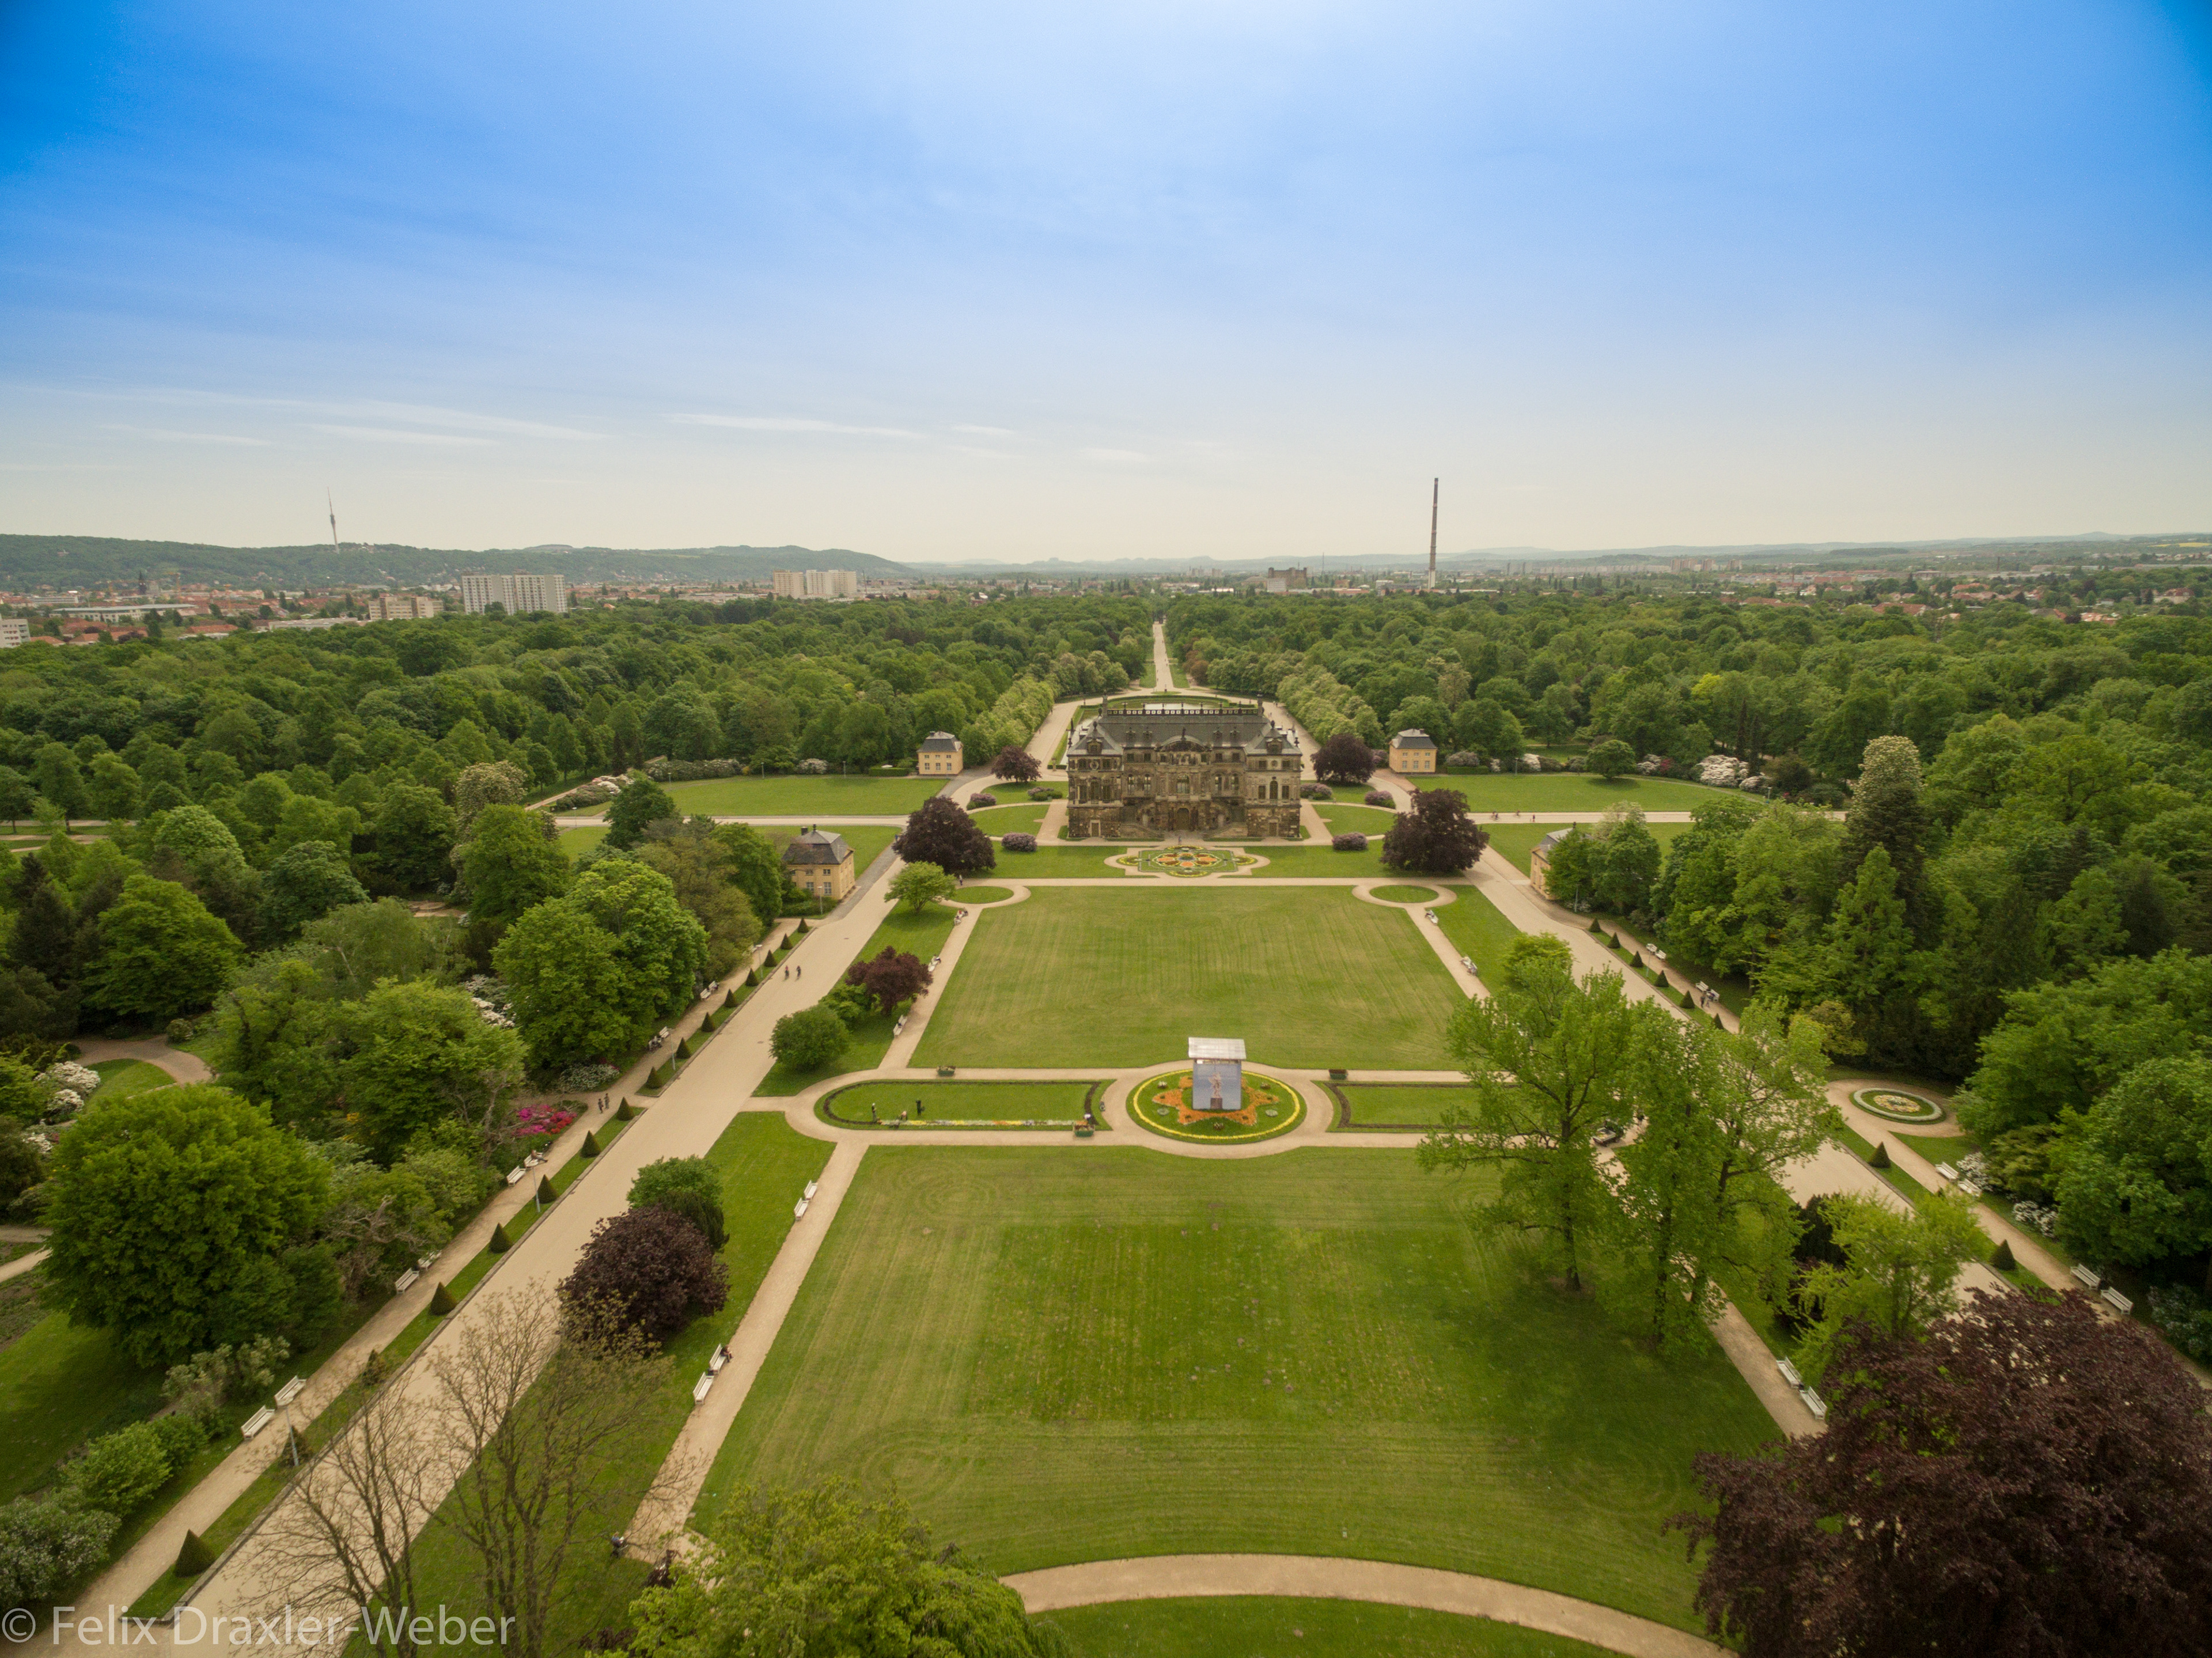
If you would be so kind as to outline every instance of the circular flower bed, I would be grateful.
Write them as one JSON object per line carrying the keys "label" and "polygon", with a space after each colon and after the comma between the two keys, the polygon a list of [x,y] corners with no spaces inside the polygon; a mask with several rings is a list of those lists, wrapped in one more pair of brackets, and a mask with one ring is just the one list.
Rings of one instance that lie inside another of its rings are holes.
{"label": "circular flower bed", "polygon": [[1948,1114],[1944,1107],[1936,1102],[1917,1095],[1891,1089],[1869,1089],[1854,1091],[1850,1098],[1857,1108],[1887,1121],[1907,1125],[1925,1126],[1944,1121]]}
{"label": "circular flower bed", "polygon": [[1247,1071],[1243,1077],[1243,1108],[1233,1113],[1194,1112],[1188,1106],[1193,1072],[1187,1067],[1148,1079],[1130,1096],[1130,1113],[1142,1127],[1165,1138],[1200,1144],[1248,1144],[1285,1133],[1303,1121],[1307,1109],[1303,1097],[1286,1082]]}
{"label": "circular flower bed", "polygon": [[1150,848],[1136,855],[1133,860],[1136,867],[1147,872],[1191,877],[1227,872],[1255,864],[1257,859],[1228,847],[1168,847]]}

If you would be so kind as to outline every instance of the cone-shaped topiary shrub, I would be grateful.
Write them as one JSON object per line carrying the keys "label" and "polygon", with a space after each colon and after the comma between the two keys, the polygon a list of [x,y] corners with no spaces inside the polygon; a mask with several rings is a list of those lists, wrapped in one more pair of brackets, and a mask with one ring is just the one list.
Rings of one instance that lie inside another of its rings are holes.
{"label": "cone-shaped topiary shrub", "polygon": [[656,1092],[665,1087],[672,1076],[671,1067],[666,1061],[658,1066],[649,1073],[645,1087],[647,1091]]}
{"label": "cone-shaped topiary shrub", "polygon": [[[758,970],[756,969],[748,970],[745,979],[745,983],[748,987],[757,987],[759,982]],[[733,990],[731,993],[731,999],[733,1004],[735,998],[735,993]]]}
{"label": "cone-shaped topiary shrub", "polygon": [[601,1148],[596,1139],[595,1131],[588,1131],[580,1149],[580,1156],[586,1158],[592,1158],[599,1155]]}
{"label": "cone-shaped topiary shrub", "polygon": [[196,1577],[213,1564],[214,1553],[196,1531],[188,1530],[179,1549],[173,1570],[173,1576],[181,1578]]}
{"label": "cone-shaped topiary shrub", "polygon": [[1872,1168],[1886,1169],[1892,1167],[1892,1161],[1885,1142],[1877,1142],[1869,1160]]}
{"label": "cone-shaped topiary shrub", "polygon": [[2000,1239],[1990,1263],[1993,1269],[2001,1273],[2016,1269],[2017,1261],[2011,1249],[2008,1240]]}
{"label": "cone-shaped topiary shrub", "polygon": [[436,1285],[428,1309],[433,1317],[441,1317],[453,1313],[458,1304],[446,1283],[442,1281]]}
{"label": "cone-shaped topiary shrub", "polygon": [[792,935],[793,938],[806,935],[810,930],[808,920],[803,917],[799,921]]}
{"label": "cone-shaped topiary shrub", "polygon": [[628,1121],[633,1120],[638,1114],[638,1108],[625,1096],[619,1103],[614,1114],[616,1120],[621,1121]]}
{"label": "cone-shaped topiary shrub", "polygon": [[551,1182],[549,1175],[542,1175],[537,1193],[537,1200],[541,1206],[550,1204],[556,1200],[557,1193]]}
{"label": "cone-shaped topiary shrub", "polygon": [[512,1246],[512,1240],[507,1234],[504,1222],[495,1225],[487,1245],[488,1251],[495,1254],[506,1253]]}

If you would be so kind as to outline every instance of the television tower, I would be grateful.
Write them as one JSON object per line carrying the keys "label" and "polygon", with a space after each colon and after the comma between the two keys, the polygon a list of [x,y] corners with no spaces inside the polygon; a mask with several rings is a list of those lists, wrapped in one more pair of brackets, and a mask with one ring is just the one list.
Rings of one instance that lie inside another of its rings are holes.
{"label": "television tower", "polygon": [[330,514],[330,521],[333,540],[334,551],[342,557],[342,546],[339,542],[334,509],[334,503],[331,500],[330,492],[326,487],[326,504],[329,507]]}
{"label": "television tower", "polygon": [[1440,477],[1432,480],[1432,501],[1431,533],[1428,564],[1427,587],[1432,590],[1437,587],[1437,559],[1438,512],[1440,501]]}

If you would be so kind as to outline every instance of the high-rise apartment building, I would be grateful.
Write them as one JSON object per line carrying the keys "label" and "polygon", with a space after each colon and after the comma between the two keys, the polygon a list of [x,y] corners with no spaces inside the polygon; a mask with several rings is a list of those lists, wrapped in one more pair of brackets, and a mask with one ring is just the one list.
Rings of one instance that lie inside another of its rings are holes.
{"label": "high-rise apartment building", "polygon": [[774,597],[798,599],[856,599],[860,594],[858,573],[848,570],[825,570],[790,571],[777,570],[774,574]]}
{"label": "high-rise apartment building", "polygon": [[461,578],[463,608],[468,614],[481,614],[496,602],[510,615],[544,611],[563,613],[568,609],[566,578],[559,574],[465,573]]}

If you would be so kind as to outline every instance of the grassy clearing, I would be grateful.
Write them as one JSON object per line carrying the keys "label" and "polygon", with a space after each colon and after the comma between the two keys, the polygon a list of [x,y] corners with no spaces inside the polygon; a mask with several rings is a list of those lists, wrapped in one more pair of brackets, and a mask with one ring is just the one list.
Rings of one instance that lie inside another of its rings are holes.
{"label": "grassy clearing", "polygon": [[971,905],[1001,902],[1013,896],[1011,889],[985,885],[961,887],[953,900],[954,903]]}
{"label": "grassy clearing", "polygon": [[823,817],[902,815],[910,812],[942,789],[944,778],[889,778],[830,775],[817,777],[790,776],[714,778],[664,786],[683,813],[730,817],[816,815]]}
{"label": "grassy clearing", "polygon": [[[1378,836],[1387,832],[1396,821],[1397,814],[1393,809],[1362,805],[1339,801],[1315,803],[1316,813],[1334,833],[1360,833]],[[1354,789],[1345,789],[1344,793],[1358,793]]]}
{"label": "grassy clearing", "polygon": [[91,1067],[103,1078],[94,1097],[103,1103],[174,1084],[177,1079],[158,1066],[129,1058],[100,1062]]}
{"label": "grassy clearing", "polygon": [[1054,1612],[1041,1619],[1063,1632],[1079,1658],[1221,1658],[1222,1655],[1297,1653],[1303,1658],[1607,1658],[1606,1650],[1581,1642],[1487,1619],[1400,1606],[1332,1600],[1255,1597],[1225,1597],[1104,1603]]}
{"label": "grassy clearing", "polygon": [[[696,1321],[666,1344],[667,1382],[652,1406],[651,1429],[636,1456],[593,1493],[605,1505],[611,1528],[625,1526],[694,1407],[691,1388],[716,1347],[738,1323],[793,1224],[792,1206],[808,1181],[818,1176],[833,1148],[798,1134],[774,1114],[739,1113],[707,1155],[720,1178],[730,1236],[719,1257],[728,1267],[730,1295],[723,1311]],[[584,1637],[602,1628],[625,1626],[627,1605],[642,1588],[647,1569],[636,1562],[607,1563],[603,1542],[594,1553],[587,1539],[557,1598],[547,1648],[553,1654],[575,1650]],[[433,1525],[418,1552],[417,1603],[444,1603],[472,1619],[485,1605],[471,1557]]]}
{"label": "grassy clearing", "polygon": [[599,846],[610,831],[605,824],[570,828],[561,830],[556,840],[556,846],[573,860]]}
{"label": "grassy clearing", "polygon": [[995,838],[1010,832],[1036,834],[1051,806],[1051,802],[1025,802],[988,808],[970,814],[972,820],[989,835]]}
{"label": "grassy clearing", "polygon": [[1409,885],[1389,885],[1375,889],[1370,893],[1370,897],[1393,902],[1409,904],[1426,904],[1433,902],[1438,896],[1437,890],[1431,887]]}
{"label": "grassy clearing", "polygon": [[1472,1103],[1471,1090],[1458,1084],[1427,1085],[1348,1083],[1335,1085],[1349,1103],[1351,1120],[1348,1127],[1353,1131],[1401,1128],[1429,1128],[1441,1123],[1445,1108],[1455,1104],[1465,1108]]}
{"label": "grassy clearing", "polygon": [[[775,1066],[754,1091],[755,1097],[781,1097],[796,1094],[832,1076],[879,1067],[893,1038],[894,1018],[875,1014],[852,1029],[845,1053],[830,1066],[813,1071],[793,1071],[781,1064]],[[915,956],[926,963],[940,953],[955,923],[954,911],[939,903],[915,914],[897,908],[887,915],[860,953],[860,959],[873,957],[888,946]],[[817,965],[822,976],[821,994],[827,995],[843,970],[843,963],[831,965],[825,960]],[[926,993],[943,994],[942,983]]]}
{"label": "grassy clearing", "polygon": [[[134,1366],[123,1356],[108,1331],[72,1327],[64,1313],[44,1312],[0,1352],[0,1418],[8,1430],[0,1438],[0,1503],[45,1485],[55,1464],[88,1437],[143,1419],[160,1406],[161,1370]],[[33,1272],[19,1297],[27,1300],[43,1272]]]}
{"label": "grassy clearing", "polygon": [[975,1124],[1064,1123],[1071,1127],[1082,1121],[1085,1102],[1092,1098],[1097,1084],[1089,1081],[970,1083],[957,1080],[861,1084],[826,1096],[817,1105],[817,1115],[824,1121],[846,1126],[870,1123],[872,1108],[879,1121],[889,1122],[904,1113],[915,1114],[920,1125],[935,1127]]}
{"label": "grassy clearing", "polygon": [[1455,889],[1455,902],[1437,908],[1438,924],[1457,954],[1474,959],[1479,975],[1486,983],[1497,983],[1503,971],[1506,950],[1522,933],[1480,890],[1468,886]]}
{"label": "grassy clearing", "polygon": [[1041,844],[1034,853],[1012,853],[998,847],[993,874],[1004,878],[1020,880],[1051,878],[1121,878],[1122,872],[1106,864],[1107,857],[1126,847],[1101,842],[1082,842],[1069,844]]}
{"label": "grassy clearing", "polygon": [[[1403,915],[1356,900],[1347,890],[1174,886],[1147,881],[1121,890],[1037,889],[1028,902],[983,912],[916,1054],[918,1065],[1133,1066],[1181,1055],[1191,1034],[1244,1038],[1257,1065],[1425,1067],[1437,1064],[1443,1023],[1461,999],[1450,979]],[[1144,986],[1141,998],[1117,994],[1114,987]]]}
{"label": "grassy clearing", "polygon": [[1247,872],[1237,878],[1254,882],[1272,879],[1317,878],[1368,880],[1388,878],[1398,872],[1382,864],[1380,837],[1371,837],[1364,852],[1338,852],[1325,841],[1294,846],[1271,844],[1254,850],[1268,862],[1262,867]]}
{"label": "grassy clearing", "polygon": [[1114,1148],[1082,1157],[1018,1148],[872,1150],[707,1484],[707,1511],[744,1480],[801,1484],[836,1470],[902,1490],[938,1533],[999,1573],[1085,1560],[1233,1548],[1399,1560],[1524,1582],[1690,1627],[1692,1570],[1658,1523],[1694,1500],[1689,1460],[1697,1449],[1747,1450],[1771,1433],[1771,1421],[1717,1350],[1664,1360],[1645,1351],[1585,1298],[1563,1296],[1518,1244],[1468,1227],[1464,1210],[1487,1186],[1421,1175],[1410,1156],[1308,1149],[1247,1163],[1206,1162]]}

